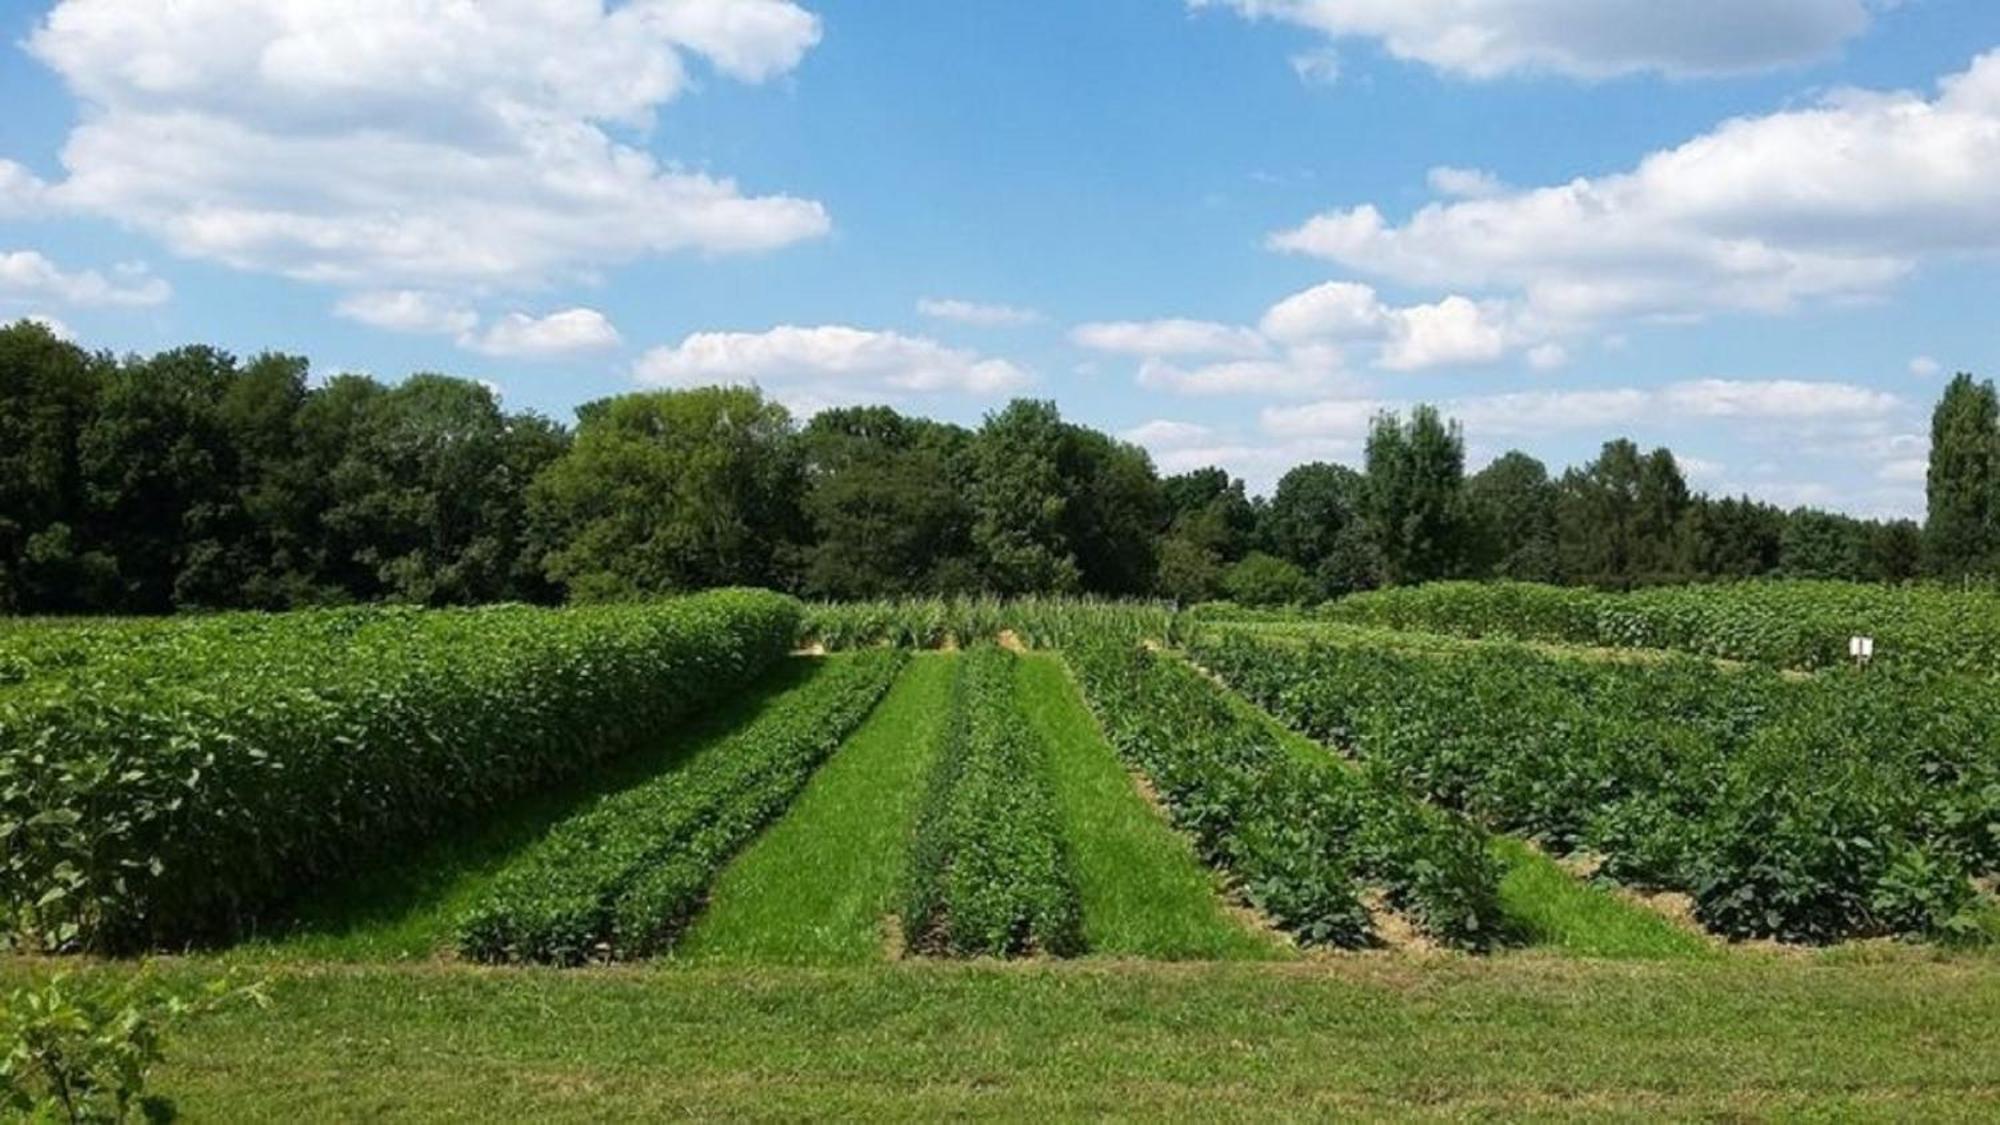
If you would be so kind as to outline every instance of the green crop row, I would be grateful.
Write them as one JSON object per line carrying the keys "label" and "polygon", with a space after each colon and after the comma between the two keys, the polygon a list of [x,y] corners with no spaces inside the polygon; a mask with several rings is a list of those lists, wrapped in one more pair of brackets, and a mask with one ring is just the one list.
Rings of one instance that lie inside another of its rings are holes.
{"label": "green crop row", "polygon": [[903,648],[932,649],[954,644],[967,647],[1012,632],[1022,643],[1039,648],[1058,648],[1083,638],[1096,636],[1167,637],[1175,614],[1167,605],[1157,603],[1054,597],[1003,600],[989,597],[932,598],[813,604],[807,610],[804,639],[833,651],[885,644]]}
{"label": "green crop row", "polygon": [[695,915],[713,879],[728,859],[787,808],[817,768],[865,718],[896,677],[905,657],[883,650],[842,659],[764,709],[748,726],[703,751],[690,764],[608,797],[561,824],[507,866],[484,897],[458,924],[458,947],[465,956],[482,961],[527,961],[572,965],[595,959],[639,957],[667,949]]}
{"label": "green crop row", "polygon": [[1284,745],[1272,729],[1233,706],[1218,688],[1177,658],[1116,641],[1075,646],[1066,653],[1106,734],[1127,762],[1150,778],[1176,826],[1191,834],[1204,859],[1232,874],[1249,900],[1304,944],[1357,948],[1374,940],[1360,893],[1371,885],[1387,890],[1390,903],[1439,940],[1465,948],[1482,949],[1501,937],[1498,874],[1479,833],[1460,819],[1411,800],[1384,776],[1350,770],[1335,760],[1309,761]]}
{"label": "green crop row", "polygon": [[1787,668],[1820,669],[1846,663],[1851,636],[1873,637],[1876,663],[1959,671],[2000,672],[2000,591],[1923,586],[1891,587],[1820,581],[1761,581],[1722,585],[1665,587],[1620,593],[1519,583],[1444,583],[1363,593],[1321,607],[1321,617],[1349,623],[1473,636],[1553,641],[1596,646],[1658,648]]}
{"label": "green crop row", "polygon": [[788,597],[756,591],[723,591],[646,605],[565,610],[500,607],[458,611],[387,609],[192,620],[152,632],[128,649],[100,645],[87,661],[51,666],[0,693],[0,903],[7,941],[18,948],[61,949],[175,945],[234,932],[272,906],[380,851],[444,832],[454,821],[627,750],[753,678],[792,648],[801,608]]}
{"label": "green crop row", "polygon": [[1868,934],[1959,932],[1981,925],[1969,876],[1992,871],[2000,860],[2000,702],[1978,682],[1881,670],[1798,682],[1758,669],[1726,669],[1691,658],[1642,665],[1557,659],[1503,644],[1429,653],[1383,647],[1352,639],[1300,645],[1218,626],[1190,641],[1196,659],[1300,730],[1353,751],[1439,803],[1562,851],[1602,854],[1605,875],[1640,885],[1688,891],[1709,928],[1729,936],[1821,942]]}
{"label": "green crop row", "polygon": [[981,645],[961,660],[953,687],[951,713],[919,813],[903,919],[906,945],[919,952],[964,956],[1010,956],[1037,952],[1060,956],[1079,954],[1084,946],[1080,899],[1047,771],[1046,750],[1026,720],[1017,698],[1018,658],[999,649]]}

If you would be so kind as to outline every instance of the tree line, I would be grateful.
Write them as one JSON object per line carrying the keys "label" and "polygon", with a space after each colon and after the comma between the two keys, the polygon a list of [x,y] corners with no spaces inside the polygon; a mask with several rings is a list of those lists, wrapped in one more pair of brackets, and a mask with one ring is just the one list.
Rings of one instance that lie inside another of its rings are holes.
{"label": "tree line", "polygon": [[970,593],[1082,593],[1267,604],[1321,599],[1388,584],[1489,577],[1615,587],[1779,575],[1887,582],[1988,572],[2000,561],[2000,413],[1992,386],[1960,376],[1937,409],[1929,523],[1875,521],[1692,492],[1671,452],[1614,439],[1590,463],[1557,474],[1518,450],[1468,475],[1461,429],[1428,406],[1374,420],[1361,470],[1323,462],[1294,467],[1265,498],[1217,467],[1162,477],[1142,448],[1063,419],[1052,403],[1018,399],[969,428],[868,406],[825,411],[802,423],[753,388],[717,388],[625,394],[581,406],[572,427],[533,413],[507,411],[481,382],[423,373],[392,386],[354,374],[311,385],[305,358],[269,353],[246,360],[197,345],[140,358],[89,352],[28,321],[0,329],[0,612],[149,614],[200,608],[279,608],[372,601],[436,604],[613,599],[728,584],[764,585],[827,598]]}

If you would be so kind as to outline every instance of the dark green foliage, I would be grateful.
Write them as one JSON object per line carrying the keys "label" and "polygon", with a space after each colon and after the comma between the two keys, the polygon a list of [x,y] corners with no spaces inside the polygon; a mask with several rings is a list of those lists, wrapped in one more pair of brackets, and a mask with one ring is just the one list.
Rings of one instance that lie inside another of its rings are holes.
{"label": "dark green foliage", "polygon": [[282,616],[238,615],[134,626],[98,625],[98,641],[74,645],[59,660],[25,660],[33,674],[0,692],[0,897],[10,941],[29,948],[112,948],[172,944],[229,933],[326,876],[350,870],[376,850],[426,838],[468,815],[623,751],[749,680],[793,647],[801,609],[792,599],[759,591],[725,591],[644,606],[558,611],[509,606],[465,611],[341,610]]}
{"label": "dark green foliage", "polygon": [[1519,451],[1510,451],[1467,479],[1465,489],[1474,532],[1474,571],[1501,578],[1524,581],[1554,581],[1558,575],[1557,518],[1558,490],[1541,461]]}
{"label": "dark green foliage", "polygon": [[[1339,551],[1342,534],[1357,523],[1364,499],[1365,478],[1353,469],[1341,465],[1318,462],[1297,466],[1281,477],[1268,505],[1262,511],[1257,535],[1264,550],[1294,564],[1309,575],[1318,574]],[[1348,586],[1323,591],[1324,597],[1347,592]]]}
{"label": "dark green foliage", "polygon": [[1498,874],[1478,834],[1461,821],[1418,806],[1384,780],[1347,770],[1334,761],[1308,762],[1280,743],[1275,733],[1234,709],[1217,688],[1184,663],[1124,641],[1077,645],[1065,651],[1110,741],[1133,767],[1147,774],[1178,827],[1191,834],[1202,857],[1232,874],[1250,901],[1303,943],[1355,948],[1371,941],[1367,914],[1357,894],[1368,883],[1383,886],[1393,904],[1411,914],[1426,931],[1454,945],[1482,949],[1499,938]]}
{"label": "dark green foliage", "polygon": [[1960,373],[1949,384],[1933,414],[1927,483],[1928,517],[1924,533],[1928,572],[1945,578],[1990,571],[2000,553],[2000,400],[1991,381],[1977,381],[1969,374]]}
{"label": "dark green foliage", "polygon": [[1083,952],[1083,933],[1080,900],[1045,761],[1048,751],[1028,723],[1017,699],[1018,658],[995,647],[973,649],[961,662],[953,688],[952,709],[918,815],[902,922],[907,947],[923,953],[962,956],[1013,956],[1034,953],[1068,956]]}
{"label": "dark green foliage", "polygon": [[1472,527],[1463,490],[1464,438],[1456,422],[1447,424],[1432,406],[1416,406],[1407,424],[1394,413],[1376,417],[1367,442],[1367,482],[1361,518],[1381,556],[1385,579],[1392,584],[1430,581],[1457,575],[1466,564]]}
{"label": "dark green foliage", "polygon": [[535,481],[530,501],[537,523],[555,547],[544,559],[547,575],[579,600],[602,601],[734,584],[777,584],[787,547],[799,537],[798,495],[803,481],[786,410],[752,388],[706,388],[697,390],[625,395],[589,404],[579,410],[579,426],[571,449]]}
{"label": "dark green foliage", "polygon": [[1230,568],[1222,580],[1223,590],[1231,600],[1242,605],[1260,607],[1298,605],[1310,600],[1314,591],[1313,584],[1300,569],[1288,561],[1260,552],[1253,552]]}
{"label": "dark green foliage", "polygon": [[1623,665],[1537,655],[1508,645],[1433,652],[1401,651],[1350,638],[1303,647],[1218,628],[1199,635],[1193,649],[1203,661],[1302,730],[1353,749],[1415,791],[1483,821],[1540,840],[1559,852],[1583,847],[1606,855],[1606,874],[1629,881],[1690,891],[1703,921],[1723,935],[1819,942],[1883,932],[1945,933],[1969,924],[1973,892],[1967,876],[1993,870],[2000,857],[1988,829],[2000,819],[2000,761],[1990,741],[2000,707],[1978,683],[1874,673],[1795,683],[1770,672],[1721,669],[1699,660]]}
{"label": "dark green foliage", "polygon": [[971,541],[972,509],[965,496],[969,486],[968,433],[957,427],[902,416],[885,406],[829,410],[814,417],[800,435],[806,480],[803,509],[813,531],[801,578],[806,594],[844,599],[959,592],[977,581]]}
{"label": "dark green foliage", "polygon": [[892,683],[906,656],[892,650],[845,656],[775,702],[747,726],[701,753],[692,763],[610,796],[558,825],[534,847],[513,859],[485,897],[458,925],[458,947],[465,956],[484,961],[527,961],[572,965],[596,959],[644,956],[668,948],[695,916],[709,886],[728,859],[787,808],[817,768],[863,720]]}
{"label": "dark green foliage", "polygon": [[1665,587],[1620,594],[1522,583],[1444,583],[1375,592],[1324,607],[1320,612],[1326,619],[1396,629],[1613,647],[1658,648],[1797,669],[1826,668],[1848,663],[1848,639],[1858,634],[1874,637],[1876,664],[1981,672],[2000,669],[2000,596],[1990,590],[1953,590],[1925,586],[1888,587],[1812,581],[1765,581],[1712,586]]}

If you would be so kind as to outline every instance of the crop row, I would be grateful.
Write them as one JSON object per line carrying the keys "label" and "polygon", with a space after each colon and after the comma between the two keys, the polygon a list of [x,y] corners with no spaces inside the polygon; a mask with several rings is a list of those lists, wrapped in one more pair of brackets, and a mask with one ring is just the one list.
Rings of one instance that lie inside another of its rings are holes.
{"label": "crop row", "polygon": [[919,813],[903,920],[906,944],[913,950],[934,954],[1009,956],[1037,952],[1066,957],[1082,951],[1083,939],[1080,899],[1047,770],[1046,748],[1028,725],[1017,698],[1018,658],[993,646],[980,646],[961,661],[953,687],[951,713]]}
{"label": "crop row", "polygon": [[966,647],[1010,633],[1032,647],[1062,647],[1081,638],[1111,634],[1136,637],[1166,635],[1175,614],[1165,604],[1056,597],[1004,599],[987,597],[933,598],[811,604],[807,610],[804,638],[834,651],[886,644],[903,648],[932,649],[954,644]]}
{"label": "crop row", "polygon": [[1387,890],[1389,901],[1434,937],[1460,947],[1480,949],[1500,938],[1499,875],[1480,834],[1462,820],[1411,800],[1384,776],[1349,769],[1332,759],[1309,760],[1286,746],[1271,728],[1232,704],[1221,690],[1181,660],[1124,641],[1073,646],[1066,653],[1106,734],[1128,763],[1152,781],[1176,826],[1189,833],[1205,860],[1231,873],[1248,899],[1303,944],[1360,947],[1374,939],[1360,893],[1372,885]]}
{"label": "crop row", "polygon": [[1876,933],[1952,933],[1982,925],[1970,876],[1993,870],[2000,855],[2000,703],[1973,681],[1875,672],[1799,682],[1757,669],[1723,669],[1699,659],[1628,665],[1550,658],[1516,646],[1489,645],[1427,654],[1346,641],[1305,645],[1224,628],[1204,630],[1190,642],[1196,658],[1295,727],[1393,773],[1406,787],[1494,826],[1534,837],[1556,851],[1599,853],[1607,876],[1693,894],[1699,918],[1723,935],[1820,942]]}
{"label": "crop row", "polygon": [[617,793],[565,821],[504,869],[484,897],[458,924],[458,945],[462,954],[481,961],[528,961],[571,965],[594,959],[639,957],[667,949],[691,920],[724,863],[791,804],[816,769],[860,723],[887,690],[905,659],[900,653],[884,651],[862,654],[816,670],[811,680],[781,697],[741,730],[702,751],[689,764]]}
{"label": "crop row", "polygon": [[1851,636],[1873,637],[1877,662],[1938,670],[2000,671],[2000,592],[1925,586],[1890,587],[1816,581],[1770,581],[1708,586],[1666,587],[1621,593],[1518,583],[1446,583],[1369,592],[1328,604],[1317,613],[1324,618],[1358,624],[1474,636],[1553,641],[1596,646],[1659,648],[1788,668],[1819,669],[1845,663]]}
{"label": "crop row", "polygon": [[50,666],[0,693],[0,903],[10,944],[51,949],[174,945],[231,932],[270,907],[380,851],[447,831],[454,821],[632,748],[708,703],[745,686],[793,646],[802,610],[791,598],[757,591],[725,591],[641,606],[555,610],[503,607],[459,611],[361,610],[278,616],[241,615],[181,624],[123,652],[106,647],[84,662]]}

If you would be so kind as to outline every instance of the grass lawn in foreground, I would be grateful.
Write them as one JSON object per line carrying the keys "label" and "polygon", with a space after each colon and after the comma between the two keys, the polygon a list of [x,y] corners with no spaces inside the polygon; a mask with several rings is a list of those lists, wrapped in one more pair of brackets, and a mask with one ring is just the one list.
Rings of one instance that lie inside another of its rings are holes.
{"label": "grass lawn in foreground", "polygon": [[[233,1010],[177,1032],[153,1084],[191,1120],[642,1120],[674,1115],[769,1119],[969,1116],[1263,1119],[1308,1116],[1663,1118],[1991,1119],[2000,1112],[2000,976],[1989,961],[1932,959],[1898,951],[1881,962],[1834,965],[1814,957],[1747,956],[1704,962],[1585,961],[1548,956],[1407,958],[1367,955],[1293,964],[1150,964],[1098,961],[963,965],[916,962],[837,969],[659,966],[571,971],[426,966],[276,966],[270,1010]],[[0,961],[0,987],[18,983],[27,965]],[[164,973],[213,972],[213,964],[180,962]]]}

